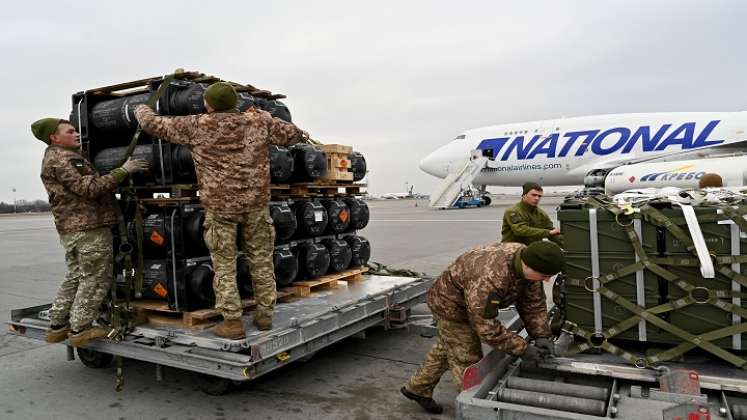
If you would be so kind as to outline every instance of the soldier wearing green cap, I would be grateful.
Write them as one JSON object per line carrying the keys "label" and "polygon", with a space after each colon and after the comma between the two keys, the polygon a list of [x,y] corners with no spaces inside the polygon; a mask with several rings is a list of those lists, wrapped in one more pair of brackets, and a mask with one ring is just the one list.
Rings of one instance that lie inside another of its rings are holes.
{"label": "soldier wearing green cap", "polygon": [[107,331],[92,324],[98,315],[100,306],[108,291],[113,279],[113,247],[111,227],[116,221],[111,193],[129,174],[146,169],[146,162],[139,160],[129,160],[106,175],[100,176],[94,166],[79,153],[80,137],[74,126],[66,120],[54,118],[44,118],[33,123],[30,128],[36,138],[47,144],[41,170],[41,179],[46,189],[55,224],[65,251],[67,274],[49,311],[50,326],[45,335],[46,341],[52,343],[64,341],[70,334],[70,345],[80,346],[93,339],[103,337]]}
{"label": "soldier wearing green cap", "polygon": [[540,241],[546,238],[562,247],[564,246],[564,240],[559,228],[554,227],[552,221],[544,211],[538,206],[543,194],[542,186],[534,182],[527,182],[522,186],[523,191],[521,201],[505,211],[501,231],[502,237],[501,242],[517,242],[528,245],[536,241]]}
{"label": "soldier wearing green cap", "polygon": [[272,329],[272,316],[276,295],[274,271],[272,258],[275,234],[268,208],[270,193],[270,178],[268,148],[270,144],[287,146],[300,141],[302,131],[292,124],[272,117],[269,113],[252,108],[242,113],[237,110],[237,93],[231,84],[219,81],[209,86],[203,95],[207,114],[184,116],[160,116],[143,104],[135,109],[135,117],[147,133],[170,142],[190,146],[196,169],[201,203],[205,207],[204,238],[211,255],[215,273],[213,283],[216,299],[215,306],[225,319],[212,330],[218,336],[230,339],[245,338],[245,330],[241,321],[242,309],[236,278],[236,260],[238,253],[237,232],[241,232],[242,248],[248,259],[257,305],[253,322],[259,330]]}
{"label": "soldier wearing green cap", "polygon": [[[443,373],[451,369],[456,386],[461,392],[464,369],[482,359],[481,342],[491,346],[497,350],[534,361],[554,355],[554,344],[550,341],[552,334],[549,326],[543,282],[548,280],[563,269],[564,259],[561,249],[552,242],[540,241],[527,246],[517,243],[498,243],[477,247],[458,257],[434,282],[427,295],[427,302],[437,324],[439,337],[418,369],[401,389],[402,395],[420,404],[426,411],[438,414],[443,408],[432,399],[433,391]],[[514,304],[533,343],[506,329],[497,318],[499,310]]]}

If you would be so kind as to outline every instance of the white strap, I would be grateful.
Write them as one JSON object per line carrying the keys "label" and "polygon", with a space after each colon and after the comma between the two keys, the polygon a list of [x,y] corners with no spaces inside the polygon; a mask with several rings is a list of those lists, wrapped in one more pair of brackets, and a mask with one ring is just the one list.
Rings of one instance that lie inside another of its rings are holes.
{"label": "white strap", "polygon": [[701,273],[704,278],[715,278],[715,272],[710,255],[703,236],[694,210],[692,206],[683,204],[679,204],[682,209],[683,214],[687,223],[690,234],[693,241],[700,264],[700,269]]}

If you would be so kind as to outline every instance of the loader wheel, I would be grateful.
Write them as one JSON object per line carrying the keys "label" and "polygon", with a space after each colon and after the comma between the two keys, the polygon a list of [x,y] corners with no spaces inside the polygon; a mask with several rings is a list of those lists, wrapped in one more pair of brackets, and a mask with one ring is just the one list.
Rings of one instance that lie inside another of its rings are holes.
{"label": "loader wheel", "polygon": [[482,198],[483,201],[485,206],[490,206],[492,200],[490,196],[484,195]]}
{"label": "loader wheel", "polygon": [[234,384],[232,380],[211,375],[199,373],[193,373],[193,377],[198,389],[207,394],[215,396],[223,395],[229,392],[233,388]]}
{"label": "loader wheel", "polygon": [[79,347],[77,350],[77,354],[79,359],[86,367],[98,369],[108,367],[113,359],[113,355]]}

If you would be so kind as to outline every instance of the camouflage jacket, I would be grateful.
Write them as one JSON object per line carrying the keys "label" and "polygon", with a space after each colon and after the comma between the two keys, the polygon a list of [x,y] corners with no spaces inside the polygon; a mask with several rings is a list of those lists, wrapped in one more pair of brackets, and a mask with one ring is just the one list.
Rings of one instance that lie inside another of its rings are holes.
{"label": "camouflage jacket", "polygon": [[505,329],[496,317],[499,309],[515,304],[519,314],[531,337],[548,337],[552,335],[549,327],[545,295],[542,281],[525,281],[516,273],[520,271],[519,251],[526,246],[516,243],[496,243],[475,248],[458,257],[435,281],[428,293],[427,299],[428,305],[436,316],[455,321],[468,321],[483,342],[499,350],[516,355],[524,354],[527,345],[526,341],[515,333]]}
{"label": "camouflage jacket", "polygon": [[201,202],[206,208],[219,213],[236,214],[266,207],[270,196],[270,178],[268,145],[290,145],[299,142],[301,132],[294,125],[270,116],[267,112],[251,109],[246,112],[216,112],[207,114],[184,116],[159,116],[144,104],[135,109],[136,118],[146,132],[169,142],[191,146],[197,176]]}
{"label": "camouflage jacket", "polygon": [[562,234],[550,236],[549,231],[553,229],[553,224],[551,220],[541,208],[530,206],[521,201],[505,211],[501,231],[502,237],[501,242],[516,242],[528,245],[534,242],[547,238],[554,242],[562,248],[564,247],[564,239]]}
{"label": "camouflage jacket", "polygon": [[112,193],[117,186],[127,175],[121,176],[122,172],[115,171],[111,174],[100,176],[93,165],[76,151],[57,146],[48,146],[45,152],[41,169],[41,178],[48,194],[48,199],[54,219],[57,230],[60,234],[78,232],[116,224],[116,215],[114,210]]}

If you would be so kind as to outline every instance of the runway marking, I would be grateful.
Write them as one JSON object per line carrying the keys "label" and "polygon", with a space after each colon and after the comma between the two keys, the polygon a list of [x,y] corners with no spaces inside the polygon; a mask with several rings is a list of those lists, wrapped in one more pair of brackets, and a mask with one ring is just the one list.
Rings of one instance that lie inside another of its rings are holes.
{"label": "runway marking", "polygon": [[495,219],[377,219],[373,220],[368,221],[370,222],[498,222],[501,220]]}

